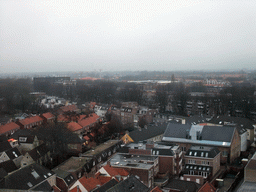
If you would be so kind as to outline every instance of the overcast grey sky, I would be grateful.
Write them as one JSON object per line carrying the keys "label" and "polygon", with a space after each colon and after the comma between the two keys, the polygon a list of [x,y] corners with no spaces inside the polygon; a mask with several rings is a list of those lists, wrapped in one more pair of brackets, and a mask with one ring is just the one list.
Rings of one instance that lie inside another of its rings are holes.
{"label": "overcast grey sky", "polygon": [[71,0],[0,0],[0,72],[27,72],[66,71],[92,71],[101,69],[105,71],[134,70],[209,70],[234,69],[256,69],[256,0],[212,0],[208,1],[198,0]]}

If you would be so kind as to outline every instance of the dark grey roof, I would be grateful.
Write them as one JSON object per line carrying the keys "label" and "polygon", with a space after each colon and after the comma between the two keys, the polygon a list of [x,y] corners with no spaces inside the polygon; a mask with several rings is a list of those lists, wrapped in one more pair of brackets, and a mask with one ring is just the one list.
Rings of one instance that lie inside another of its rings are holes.
{"label": "dark grey roof", "polygon": [[36,135],[25,135],[27,136],[23,135],[25,136],[19,136],[18,138],[18,142],[21,143],[28,143],[32,144],[34,142],[35,136]]}
{"label": "dark grey roof", "polygon": [[5,171],[5,169],[4,168],[0,168],[0,181],[2,179],[7,175],[9,174]]}
{"label": "dark grey roof", "polygon": [[20,136],[26,136],[33,135],[32,130],[28,129],[20,129],[16,131],[12,136],[12,138],[16,139],[17,141],[19,137]]}
{"label": "dark grey roof", "polygon": [[0,152],[3,152],[12,148],[9,142],[7,141],[3,141],[5,142],[1,142],[0,145]]}
{"label": "dark grey roof", "polygon": [[171,179],[166,186],[162,187],[165,189],[174,189],[182,191],[191,192],[196,192],[201,186],[198,184],[194,182],[190,181],[181,180],[177,179]]}
{"label": "dark grey roof", "polygon": [[92,192],[105,192],[109,189],[116,185],[118,183],[115,179],[111,179],[111,180],[103,185],[97,189]]}
{"label": "dark grey roof", "polygon": [[185,124],[186,125],[182,124],[178,124],[170,123],[167,125],[167,128],[164,134],[164,137],[182,138],[186,138],[187,131],[189,131],[191,127],[191,125]]}
{"label": "dark grey roof", "polygon": [[34,161],[35,161],[44,156],[48,153],[46,152],[50,152],[49,151],[48,147],[44,144],[42,144],[37,147],[29,151],[28,153],[32,158]]}
{"label": "dark grey roof", "polygon": [[12,160],[19,157],[20,155],[21,157],[21,154],[19,150],[15,147],[15,148],[10,149],[5,152],[10,159]]}
{"label": "dark grey roof", "polygon": [[189,124],[194,124],[207,123],[209,119],[210,121],[211,117],[212,116],[202,116],[194,115],[196,116],[184,117],[184,118],[186,122],[184,123]]}
{"label": "dark grey roof", "polygon": [[255,123],[249,119],[240,117],[224,116],[216,116],[218,117],[214,117],[210,122],[211,123],[225,125],[223,124],[228,125],[233,125],[231,124],[235,125],[235,124],[239,127],[249,129],[254,129],[253,125],[256,124],[256,123]]}
{"label": "dark grey roof", "polygon": [[174,152],[170,149],[165,149],[157,148],[153,148],[152,151],[153,155],[158,155],[162,156],[160,155],[169,156],[173,156],[174,154]]}
{"label": "dark grey roof", "polygon": [[115,185],[115,186],[107,190],[107,192],[114,192],[118,191],[123,192],[148,192],[149,190],[149,188],[145,185],[138,179],[134,176],[133,175],[131,176]]}
{"label": "dark grey roof", "polygon": [[204,127],[201,134],[202,138],[202,140],[214,141],[227,142],[231,142],[232,140],[233,135],[235,131],[235,127],[231,127],[211,126],[204,126]]}
{"label": "dark grey roof", "polygon": [[71,186],[76,180],[72,174],[70,174],[64,178],[65,183],[66,181],[67,186]]}
{"label": "dark grey roof", "polygon": [[43,182],[48,178],[55,174],[55,173],[51,171],[44,167],[37,164],[32,164],[18,170],[7,176],[6,175],[5,182],[5,188],[10,189],[18,189],[27,190],[32,188]]}
{"label": "dark grey roof", "polygon": [[48,181],[45,181],[33,189],[33,191],[48,192],[53,191],[53,190]]}
{"label": "dark grey roof", "polygon": [[146,128],[142,128],[140,132],[140,130],[136,130],[129,133],[129,136],[135,141],[133,142],[137,142],[147,140],[156,136],[163,134],[165,132],[167,125],[165,122],[164,124],[157,126],[149,126]]}
{"label": "dark grey roof", "polygon": [[9,161],[1,162],[0,164],[0,168],[2,168],[8,173],[12,172],[18,169],[14,162],[11,160],[7,160]]}
{"label": "dark grey roof", "polygon": [[213,158],[220,153],[220,152],[217,147],[201,146],[193,146],[186,152],[186,156],[198,157],[205,158]]}

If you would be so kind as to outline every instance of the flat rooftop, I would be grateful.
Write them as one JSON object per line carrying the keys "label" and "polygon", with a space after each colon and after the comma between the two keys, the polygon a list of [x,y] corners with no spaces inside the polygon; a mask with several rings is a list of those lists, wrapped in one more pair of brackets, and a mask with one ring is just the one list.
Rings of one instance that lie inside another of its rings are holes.
{"label": "flat rooftop", "polygon": [[111,166],[116,167],[120,167],[124,168],[126,167],[144,169],[150,169],[153,165],[154,167],[154,161],[159,157],[155,156],[139,155],[120,154],[115,154],[109,161]]}
{"label": "flat rooftop", "polygon": [[[152,148],[157,149],[165,149],[176,150],[180,147],[179,146],[174,144],[170,145],[165,145],[162,143],[154,143]],[[147,148],[146,149],[147,144],[149,145],[153,145],[150,143],[144,143],[138,142],[140,143],[130,143],[125,146],[132,148],[130,149],[134,149],[136,147],[137,149],[141,149],[146,150]]]}

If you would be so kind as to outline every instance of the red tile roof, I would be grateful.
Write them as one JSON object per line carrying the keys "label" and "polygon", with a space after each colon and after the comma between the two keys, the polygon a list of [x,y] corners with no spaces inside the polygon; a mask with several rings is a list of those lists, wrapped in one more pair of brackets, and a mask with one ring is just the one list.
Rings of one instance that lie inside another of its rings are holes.
{"label": "red tile roof", "polygon": [[4,125],[0,126],[0,135],[5,133],[11,131],[11,130],[20,129],[20,126],[13,122],[9,123],[8,123]]}
{"label": "red tile roof", "polygon": [[67,126],[68,128],[68,129],[72,131],[72,132],[77,131],[81,129],[82,129],[82,125],[81,127],[78,123],[74,122],[70,122],[70,124],[69,122]]}
{"label": "red tile roof", "polygon": [[87,136],[84,136],[83,138],[88,141],[91,139]]}
{"label": "red tile roof", "polygon": [[57,117],[57,121],[60,122],[69,122],[70,120],[66,117],[64,115],[60,115]]}
{"label": "red tile roof", "polygon": [[124,176],[128,176],[129,174],[129,172],[124,169],[120,168],[115,168],[110,166],[110,165],[106,165],[102,168],[104,168],[108,174],[112,177],[117,175]]}
{"label": "red tile roof", "polygon": [[30,125],[28,124],[39,122],[44,120],[40,117],[38,116],[31,116],[33,117],[29,117],[19,121],[22,125]]}
{"label": "red tile roof", "polygon": [[113,178],[111,177],[99,175],[97,178],[101,184],[102,185],[108,182]]}
{"label": "red tile roof", "polygon": [[156,187],[149,192],[163,192],[158,186]]}
{"label": "red tile roof", "polygon": [[207,182],[197,191],[200,192],[216,192],[216,189],[211,183]]}
{"label": "red tile roof", "polygon": [[100,181],[98,179],[94,178],[91,177],[87,179],[86,177],[81,177],[79,180],[80,183],[84,186],[87,191],[90,191],[97,187],[97,185],[101,185]]}
{"label": "red tile roof", "polygon": [[81,118],[80,119],[78,122],[78,124],[79,124],[83,127],[85,127],[97,122],[99,118],[99,116],[97,114],[93,113],[94,114],[90,114],[89,117]]}
{"label": "red tile roof", "polygon": [[[77,192],[77,187],[74,188],[70,190],[68,191],[70,192]],[[80,190],[79,188],[79,192],[83,192]]]}
{"label": "red tile roof", "polygon": [[84,78],[80,78],[80,80],[91,80],[92,81],[100,79],[99,78],[85,77]]}
{"label": "red tile roof", "polygon": [[51,119],[55,117],[52,113],[48,112],[49,113],[44,113],[41,115],[47,119]]}
{"label": "red tile roof", "polygon": [[66,106],[60,107],[60,109],[64,112],[70,111],[74,111],[78,110],[77,106],[75,105],[68,105]]}

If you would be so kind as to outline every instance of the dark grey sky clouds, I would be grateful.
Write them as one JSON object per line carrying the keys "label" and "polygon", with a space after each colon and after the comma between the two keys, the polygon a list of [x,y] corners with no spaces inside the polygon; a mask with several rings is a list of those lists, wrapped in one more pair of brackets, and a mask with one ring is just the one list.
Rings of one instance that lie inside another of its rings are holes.
{"label": "dark grey sky clouds", "polygon": [[116,70],[201,70],[241,69],[256,69],[256,0],[239,1],[218,0],[214,1],[179,0],[175,1],[163,0],[150,1],[146,0],[73,0],[69,1],[41,0],[0,0],[0,72],[14,72],[77,71],[90,71],[102,69],[103,71]]}

